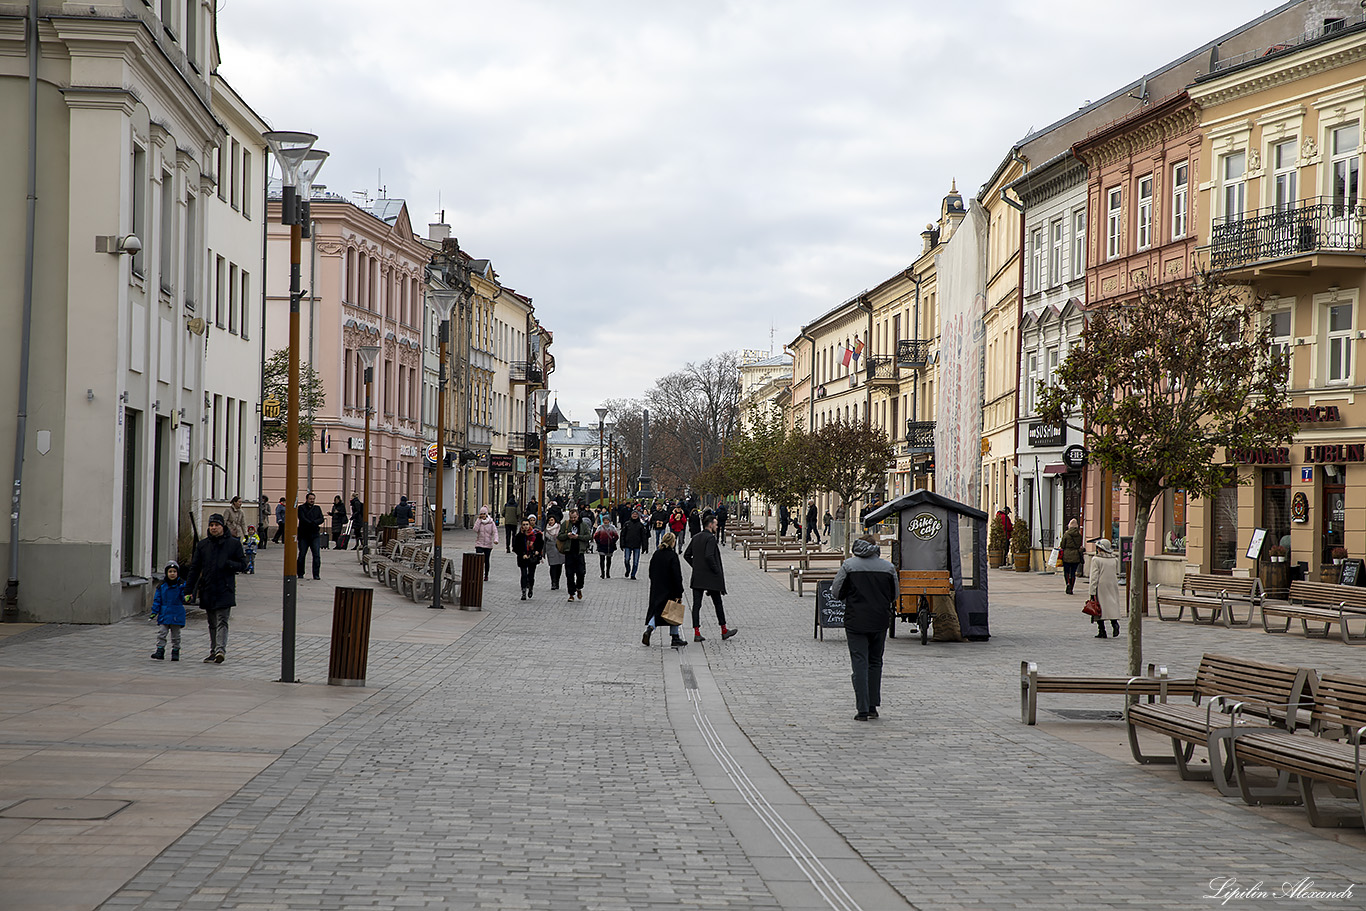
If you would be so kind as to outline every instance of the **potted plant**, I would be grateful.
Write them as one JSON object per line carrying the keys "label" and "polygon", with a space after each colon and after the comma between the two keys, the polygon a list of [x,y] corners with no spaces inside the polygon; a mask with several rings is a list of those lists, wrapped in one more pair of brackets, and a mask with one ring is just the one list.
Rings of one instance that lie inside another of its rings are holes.
{"label": "potted plant", "polygon": [[1336,546],[1331,550],[1331,555],[1334,565],[1341,566],[1348,557],[1348,552],[1346,548],[1341,546]]}
{"label": "potted plant", "polygon": [[996,514],[992,519],[989,527],[988,544],[990,559],[990,565],[999,567],[1005,565],[1009,543],[1006,538],[1005,529],[1000,515]]}
{"label": "potted plant", "polygon": [[1011,542],[1014,553],[1015,570],[1019,572],[1026,572],[1030,571],[1031,545],[1028,525],[1024,519],[1017,519],[1013,524]]}
{"label": "potted plant", "polygon": [[1282,545],[1277,544],[1272,546],[1269,550],[1269,554],[1271,562],[1276,563],[1282,563],[1286,562],[1288,554],[1288,548]]}

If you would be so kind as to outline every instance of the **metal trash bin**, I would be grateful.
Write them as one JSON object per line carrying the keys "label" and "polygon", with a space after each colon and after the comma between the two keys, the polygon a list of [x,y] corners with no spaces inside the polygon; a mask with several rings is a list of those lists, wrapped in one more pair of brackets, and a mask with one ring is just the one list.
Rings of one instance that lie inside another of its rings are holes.
{"label": "metal trash bin", "polygon": [[460,598],[459,605],[461,610],[481,610],[485,562],[485,557],[479,553],[463,553],[460,581]]}
{"label": "metal trash bin", "polygon": [[373,588],[336,587],[334,595],[334,611],[329,668],[329,685],[346,686],[364,686],[366,674],[373,594]]}

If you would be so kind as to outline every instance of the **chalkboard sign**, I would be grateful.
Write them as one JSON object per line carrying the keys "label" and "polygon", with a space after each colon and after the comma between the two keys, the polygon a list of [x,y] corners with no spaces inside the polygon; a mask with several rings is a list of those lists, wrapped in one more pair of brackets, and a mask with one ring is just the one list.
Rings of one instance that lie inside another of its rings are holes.
{"label": "chalkboard sign", "polygon": [[843,628],[845,607],[844,602],[833,598],[831,591],[832,581],[821,581],[817,583],[816,596],[814,639],[817,635],[823,640],[823,629],[828,628]]}
{"label": "chalkboard sign", "polygon": [[1340,585],[1359,586],[1366,584],[1366,562],[1361,559],[1347,559],[1341,567]]}

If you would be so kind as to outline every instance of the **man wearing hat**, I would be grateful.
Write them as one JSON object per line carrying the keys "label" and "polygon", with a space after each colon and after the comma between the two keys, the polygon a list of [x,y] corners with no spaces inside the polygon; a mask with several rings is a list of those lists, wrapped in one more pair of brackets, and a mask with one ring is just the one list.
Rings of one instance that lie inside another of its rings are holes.
{"label": "man wearing hat", "polygon": [[198,592],[200,606],[205,610],[210,637],[210,654],[204,659],[205,663],[222,663],[225,659],[230,608],[235,605],[235,574],[246,570],[246,562],[241,540],[226,534],[223,514],[215,513],[209,517],[206,537],[197,544],[186,579],[186,594]]}

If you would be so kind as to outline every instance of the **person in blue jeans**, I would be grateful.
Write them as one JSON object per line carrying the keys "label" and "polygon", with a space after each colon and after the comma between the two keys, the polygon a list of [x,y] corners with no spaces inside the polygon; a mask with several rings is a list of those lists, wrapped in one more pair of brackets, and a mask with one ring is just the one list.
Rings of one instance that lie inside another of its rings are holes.
{"label": "person in blue jeans", "polygon": [[641,520],[641,513],[637,510],[633,510],[630,516],[624,524],[620,532],[620,545],[623,551],[624,559],[624,577],[631,579],[636,579],[641,553],[648,543],[649,531]]}

